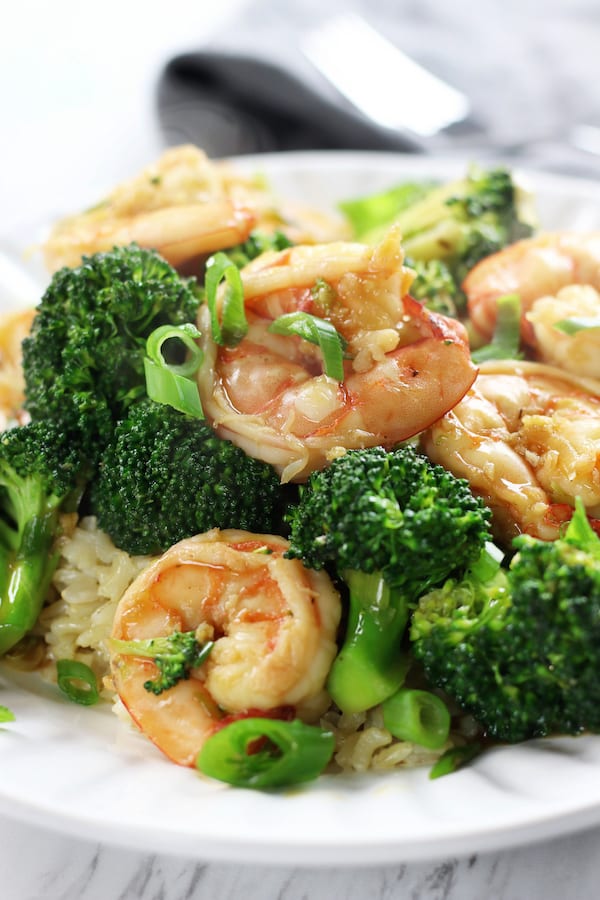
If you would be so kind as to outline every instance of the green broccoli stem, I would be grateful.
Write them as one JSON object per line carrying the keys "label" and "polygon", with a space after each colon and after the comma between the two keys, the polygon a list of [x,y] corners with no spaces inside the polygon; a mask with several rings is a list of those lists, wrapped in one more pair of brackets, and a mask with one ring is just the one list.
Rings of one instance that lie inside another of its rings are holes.
{"label": "green broccoli stem", "polygon": [[351,569],[342,575],[349,589],[349,611],[347,629],[343,645],[334,662],[329,675],[327,687],[333,700],[343,713],[352,713],[366,710],[378,704],[396,692],[403,682],[409,666],[409,657],[401,651],[401,644],[408,620],[409,610],[408,598],[404,592],[390,588],[381,572],[370,574]]}
{"label": "green broccoli stem", "polygon": [[400,226],[403,237],[403,243],[415,234],[430,230],[454,218],[447,201],[453,197],[462,195],[470,190],[468,180],[449,182],[431,190],[425,196],[404,210],[396,217],[395,222]]}
{"label": "green broccoli stem", "polygon": [[[18,542],[19,535],[17,530],[2,519],[0,519],[0,545],[6,550],[16,551],[19,541]],[[4,584],[4,579],[0,575],[0,583]]]}
{"label": "green broccoli stem", "polygon": [[57,525],[57,509],[50,509],[28,519],[23,529],[19,547],[15,552],[3,551],[0,560],[0,655],[6,653],[33,628],[41,610],[58,558],[50,553]]}
{"label": "green broccoli stem", "polygon": [[424,261],[435,259],[442,260],[459,255],[464,250],[464,226],[458,220],[448,217],[448,209],[446,208],[445,218],[439,220],[430,226],[407,237],[403,240],[403,245],[406,255],[413,259]]}

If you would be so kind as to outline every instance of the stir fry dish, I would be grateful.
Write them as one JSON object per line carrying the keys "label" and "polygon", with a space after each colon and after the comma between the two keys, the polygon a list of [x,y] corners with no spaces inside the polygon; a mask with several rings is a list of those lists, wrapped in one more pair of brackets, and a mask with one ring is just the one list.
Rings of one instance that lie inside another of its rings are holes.
{"label": "stir fry dish", "polygon": [[[56,222],[43,248],[49,283],[36,308],[0,318],[0,653],[2,666],[38,672],[75,704],[105,704],[174,763],[235,787],[284,789],[329,774],[427,767],[431,778],[454,771],[493,744],[600,730],[600,234],[542,232],[532,202],[508,170],[470,168],[461,179],[399,183],[378,194],[347,199],[332,211],[315,210],[275,196],[268,182],[186,146],[173,149],[92,209]],[[20,714],[1,706],[1,722]]]}

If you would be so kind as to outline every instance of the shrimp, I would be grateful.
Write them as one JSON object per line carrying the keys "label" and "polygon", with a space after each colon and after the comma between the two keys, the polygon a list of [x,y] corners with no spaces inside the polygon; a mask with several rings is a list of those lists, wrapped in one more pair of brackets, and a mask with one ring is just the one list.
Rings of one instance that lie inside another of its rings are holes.
{"label": "shrimp", "polygon": [[156,671],[152,660],[111,652],[111,667],[113,683],[125,707],[145,735],[175,763],[191,766],[206,739],[233,718],[248,715],[284,715],[292,712],[309,721],[316,720],[330,703],[324,685],[337,650],[335,640],[341,612],[340,598],[326,573],[305,569],[299,561],[283,557],[289,543],[279,536],[252,534],[244,531],[215,529],[177,543],[144,571],[125,592],[116,611],[111,637],[130,641],[167,635],[175,631],[196,630],[197,636],[215,641],[207,660],[186,679],[157,697],[143,687]]}
{"label": "shrimp", "polygon": [[543,540],[553,540],[559,536],[561,525],[570,518],[576,497],[580,496],[591,519],[600,519],[600,382],[575,376],[548,365],[533,362],[500,361],[483,364],[475,383],[461,402],[421,436],[422,447],[432,460],[469,481],[473,489],[492,508],[495,537],[506,545],[517,533],[526,533]]}
{"label": "shrimp", "polygon": [[[264,253],[241,271],[249,331],[235,349],[218,347],[211,338],[209,310],[202,306],[199,319],[205,361],[199,372],[199,389],[205,413],[219,434],[242,447],[248,454],[274,465],[284,481],[301,481],[348,449],[380,445],[391,446],[422,431],[456,404],[472,384],[476,370],[471,363],[465,329],[459,322],[431,313],[407,294],[413,274],[405,267],[398,233],[393,229],[378,247],[342,242],[311,246],[298,246],[276,253]],[[271,334],[268,327],[280,314],[301,310],[330,321],[348,344],[344,379],[341,383],[324,374],[319,349],[302,339]]]}
{"label": "shrimp", "polygon": [[10,422],[15,420],[19,422],[23,421],[24,383],[21,362],[21,348],[22,342],[29,332],[36,310],[32,308],[21,311],[0,315],[0,431],[5,431]]}
{"label": "shrimp", "polygon": [[340,233],[341,224],[326,214],[300,208],[291,211],[279,207],[261,180],[238,176],[224,163],[210,161],[204,152],[189,144],[169,150],[137,176],[115,188],[106,199],[88,211],[68,217],[56,224],[43,248],[46,266],[51,273],[63,266],[77,266],[84,254],[91,254],[134,242],[157,251],[175,267],[184,267],[200,257],[245,242],[255,226],[267,231],[282,228],[292,240],[309,239],[312,232],[326,240]]}
{"label": "shrimp", "polygon": [[[533,329],[536,350],[535,355],[538,360],[557,366],[578,375],[600,379],[600,293],[594,288],[588,285],[570,285],[559,290],[555,297],[543,297],[536,301],[526,316]],[[593,321],[595,327],[585,328],[568,334],[556,327],[560,321],[580,319]]]}
{"label": "shrimp", "polygon": [[[578,374],[600,377],[600,364],[598,360],[598,332],[590,329],[571,338],[552,326],[561,318],[585,315],[591,303],[597,317],[600,306],[597,293],[600,289],[600,232],[585,233],[557,232],[522,240],[484,259],[473,268],[462,285],[467,298],[470,318],[475,331],[483,340],[489,340],[493,334],[496,320],[496,301],[501,295],[515,293],[520,296],[522,311],[522,339],[529,344],[540,361],[561,365]],[[563,293],[572,285],[589,286],[586,293]],[[581,364],[579,357],[582,351],[587,360]],[[568,312],[566,316],[560,311],[563,304]]]}
{"label": "shrimp", "polygon": [[63,266],[77,266],[83,255],[109,250],[113,247],[135,242],[142,246],[155,249],[173,265],[177,266],[199,255],[208,253],[245,241],[256,221],[256,216],[251,210],[233,199],[204,153],[188,144],[165,152],[159,160],[145,169],[138,176],[116,187],[105,200],[88,211],[66,218],[55,225],[44,247],[46,267],[52,272]]}

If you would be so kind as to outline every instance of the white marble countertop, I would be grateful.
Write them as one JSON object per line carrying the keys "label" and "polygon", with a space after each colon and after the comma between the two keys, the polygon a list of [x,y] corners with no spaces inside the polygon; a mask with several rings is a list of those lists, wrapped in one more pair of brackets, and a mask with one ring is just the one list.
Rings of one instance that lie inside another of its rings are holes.
{"label": "white marble countertop", "polygon": [[[72,0],[22,0],[5,11],[0,37],[0,96],[2,100],[0,202],[3,229],[34,221],[54,210],[80,205],[81,194],[93,183],[106,187],[153,158],[162,147],[151,94],[160,65],[174,50],[187,48],[215,28],[245,0],[220,0],[219,4],[150,0],[106,0],[95,8]],[[253,866],[194,861],[141,853],[109,844],[81,840],[0,817],[0,895],[8,900],[182,900],[186,898],[265,900],[345,898],[352,900],[407,898],[418,900],[555,900],[596,898],[600,879],[600,828],[513,850],[458,859],[362,868],[298,868]]]}
{"label": "white marble countertop", "polygon": [[505,852],[430,862],[359,868],[310,868],[268,867],[192,861],[161,855],[151,855],[65,837],[49,831],[0,820],[0,867],[3,883],[2,896],[9,900],[242,900],[409,900],[594,900],[598,895],[600,828],[554,841]]}

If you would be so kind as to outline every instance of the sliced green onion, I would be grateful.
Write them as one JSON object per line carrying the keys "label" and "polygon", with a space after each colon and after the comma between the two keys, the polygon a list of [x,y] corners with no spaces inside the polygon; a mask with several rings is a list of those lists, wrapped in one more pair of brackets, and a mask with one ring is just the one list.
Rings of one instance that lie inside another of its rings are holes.
{"label": "sliced green onion", "polygon": [[447,741],[450,728],[450,714],[444,702],[437,696],[427,691],[402,688],[382,703],[384,725],[394,737],[414,743],[429,749],[439,749]]}
{"label": "sliced green onion", "polygon": [[196,418],[204,418],[204,415],[196,384],[189,379],[171,373],[167,367],[160,367],[145,357],[144,362],[147,394],[149,398],[159,403],[170,406],[179,411],[187,414]]}
{"label": "sliced green onion", "polygon": [[575,334],[583,330],[596,330],[600,329],[600,318],[596,317],[570,317],[556,322],[553,327],[562,332],[570,336]]}
{"label": "sliced green onion", "polygon": [[333,286],[324,279],[319,277],[315,282],[311,290],[311,296],[316,309],[318,310],[322,317],[329,313],[337,298],[337,294]]}
{"label": "sliced green onion", "polygon": [[503,551],[492,542],[487,542],[476,561],[469,566],[469,574],[475,577],[477,581],[486,582],[492,580],[500,568],[505,555]]}
{"label": "sliced green onion", "polygon": [[219,730],[207,740],[198,755],[196,765],[201,773],[235,786],[258,789],[283,787],[312,780],[322,772],[332,756],[335,746],[335,739],[332,733],[296,720],[289,722],[273,719],[258,717],[237,720]]}
{"label": "sliced green onion", "polygon": [[83,705],[94,705],[99,699],[99,694],[96,677],[90,667],[83,663],[73,660],[64,659],[56,661],[58,688],[73,702]]}
{"label": "sliced green onion", "polygon": [[458,747],[454,747],[447,750],[433,765],[429,773],[429,778],[434,779],[454,772],[472,760],[480,753],[482,748],[478,743]]}
{"label": "sliced green onion", "polygon": [[[144,359],[147,396],[152,400],[172,407],[179,411],[197,418],[204,418],[204,416],[196,382],[192,378],[202,363],[203,353],[194,341],[201,334],[192,323],[179,326],[166,325],[156,328],[147,339],[146,348],[147,355]],[[169,364],[163,354],[163,347],[167,341],[179,340],[189,352],[188,357],[182,364]]]}
{"label": "sliced green onion", "polygon": [[8,722],[15,721],[15,717],[11,710],[4,706],[0,704],[0,723],[4,723]]}
{"label": "sliced green onion", "polygon": [[573,514],[564,532],[563,539],[588,553],[600,562],[600,537],[592,526],[587,514],[586,508],[580,496],[575,497],[575,505]]}
{"label": "sliced green onion", "polygon": [[497,315],[495,331],[491,343],[472,351],[471,358],[476,364],[491,360],[504,359],[518,359],[523,355],[519,352],[520,344],[521,316],[521,304],[519,294],[509,294],[497,298]]}
{"label": "sliced green onion", "polygon": [[[171,372],[186,377],[190,377],[196,373],[203,360],[203,353],[194,341],[201,336],[197,328],[191,322],[178,326],[168,325],[160,326],[151,333],[146,342],[146,353],[151,360],[158,365],[168,365]],[[180,364],[170,364],[166,362],[163,352],[163,345],[170,340],[180,341],[189,352],[188,360]]]}
{"label": "sliced green onion", "polygon": [[[214,341],[221,346],[234,347],[238,345],[248,332],[248,325],[245,312],[243,286],[238,267],[225,253],[219,252],[209,258],[206,265],[205,284],[206,298],[210,314],[212,334]],[[217,307],[217,296],[219,285],[224,279],[226,283],[222,306],[220,323]]]}
{"label": "sliced green onion", "polygon": [[313,344],[318,345],[322,353],[325,373],[330,377],[340,382],[344,380],[343,360],[346,343],[344,339],[330,322],[302,311],[297,311],[282,315],[272,322],[268,330],[273,333],[287,336],[296,335]]}

